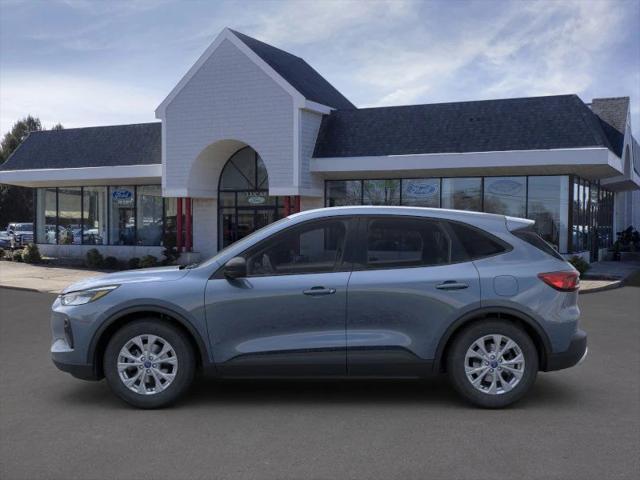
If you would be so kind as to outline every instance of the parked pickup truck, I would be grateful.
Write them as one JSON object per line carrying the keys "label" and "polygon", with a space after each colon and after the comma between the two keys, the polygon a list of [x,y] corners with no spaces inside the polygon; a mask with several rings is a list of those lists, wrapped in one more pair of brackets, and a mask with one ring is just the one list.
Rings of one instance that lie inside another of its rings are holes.
{"label": "parked pickup truck", "polygon": [[10,245],[12,249],[23,247],[34,241],[33,223],[10,223],[7,227],[6,232],[9,237]]}

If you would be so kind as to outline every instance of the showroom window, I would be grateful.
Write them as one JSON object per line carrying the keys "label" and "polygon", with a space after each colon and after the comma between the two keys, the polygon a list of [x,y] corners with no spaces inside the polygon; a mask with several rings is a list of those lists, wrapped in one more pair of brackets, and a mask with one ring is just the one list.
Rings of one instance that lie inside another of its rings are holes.
{"label": "showroom window", "polygon": [[117,186],[115,187],[109,187],[110,207],[110,219],[109,223],[110,241],[112,245],[136,245],[135,198],[135,186]]}
{"label": "showroom window", "polygon": [[46,244],[87,245],[131,245],[162,246],[165,232],[175,233],[176,217],[176,198],[162,198],[160,185],[147,185],[145,186],[100,186],[82,187],[38,188],[36,194],[35,226],[37,242]]}
{"label": "showroom window", "polygon": [[83,187],[83,224],[82,222],[83,231],[82,243],[92,245],[101,245],[107,243],[107,187]]}
{"label": "showroom window", "polygon": [[140,245],[157,245],[161,244],[163,232],[163,199],[161,193],[161,187],[157,185],[141,186],[136,188],[137,200],[136,216],[137,234],[137,243]]}
{"label": "showroom window", "polygon": [[57,244],[57,188],[40,188],[38,191],[36,206],[37,206],[36,219],[36,242],[43,244]]}
{"label": "showroom window", "polygon": [[400,205],[400,182],[399,178],[394,180],[363,180],[363,205]]}
{"label": "showroom window", "polygon": [[429,207],[436,208],[440,207],[440,178],[428,178],[424,179],[402,179],[402,205],[410,206]]}
{"label": "showroom window", "polygon": [[82,190],[78,187],[70,188],[58,188],[58,243],[66,245],[78,245],[82,243],[81,239],[82,225],[81,213],[82,205]]}
{"label": "showroom window", "polygon": [[528,192],[527,196],[528,206],[527,217],[536,221],[535,228],[538,234],[558,251],[567,252],[568,220],[569,196],[569,182],[567,176],[529,176],[528,181]]}
{"label": "showroom window", "polygon": [[526,196],[527,186],[526,177],[484,177],[484,195],[483,204],[485,212],[501,214],[517,217],[526,217]]}
{"label": "showroom window", "polygon": [[482,178],[442,178],[442,208],[476,211],[482,211]]}

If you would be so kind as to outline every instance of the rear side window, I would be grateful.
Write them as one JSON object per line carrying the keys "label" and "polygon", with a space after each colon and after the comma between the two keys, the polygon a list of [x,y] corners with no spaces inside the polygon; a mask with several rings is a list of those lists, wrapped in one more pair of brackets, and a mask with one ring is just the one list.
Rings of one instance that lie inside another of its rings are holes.
{"label": "rear side window", "polygon": [[438,222],[422,219],[395,217],[397,218],[370,219],[367,223],[366,250],[366,268],[371,269],[402,268],[442,265],[450,263],[451,253],[451,242],[449,236]]}
{"label": "rear side window", "polygon": [[521,240],[526,242],[547,254],[552,256],[560,260],[565,260],[551,245],[538,235],[535,231],[530,228],[526,228],[513,231],[512,234]]}
{"label": "rear side window", "polygon": [[464,252],[456,252],[454,255],[454,260],[460,260],[465,259],[472,260],[495,255],[505,252],[508,248],[508,246],[489,234],[479,229],[456,222],[449,222],[449,226],[454,233],[460,245]]}

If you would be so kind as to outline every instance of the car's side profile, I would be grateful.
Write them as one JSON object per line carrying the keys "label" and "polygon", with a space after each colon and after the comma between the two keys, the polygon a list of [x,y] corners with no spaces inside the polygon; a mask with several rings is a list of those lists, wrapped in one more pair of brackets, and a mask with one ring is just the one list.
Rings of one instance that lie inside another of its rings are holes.
{"label": "car's side profile", "polygon": [[222,377],[395,377],[418,378],[446,371],[455,389],[474,404],[485,407],[503,407],[518,400],[530,389],[539,370],[548,371],[576,365],[586,354],[586,334],[578,328],[578,272],[531,230],[532,221],[496,215],[438,209],[399,207],[342,207],[298,213],[272,224],[235,243],[204,263],[188,267],[164,267],[95,277],[67,288],[52,306],[53,362],[61,369],[86,380],[105,377],[114,392],[132,405],[149,409],[169,404],[185,392],[198,370],[206,370]]}

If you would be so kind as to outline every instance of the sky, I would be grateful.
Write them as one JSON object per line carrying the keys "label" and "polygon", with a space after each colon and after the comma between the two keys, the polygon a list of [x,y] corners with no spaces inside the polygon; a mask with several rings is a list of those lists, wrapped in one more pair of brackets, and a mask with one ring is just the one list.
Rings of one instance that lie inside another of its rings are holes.
{"label": "sky", "polygon": [[224,27],[230,27],[302,57],[358,107],[414,104],[575,93],[587,102],[596,97],[631,96],[633,134],[640,134],[640,0],[590,1],[466,1],[460,0],[438,1],[387,0],[375,1],[290,0],[274,1],[119,0],[107,1],[73,0],[0,0],[0,134],[8,130],[15,121],[29,114],[39,117],[47,129],[60,121],[66,128],[154,121],[154,110]]}

